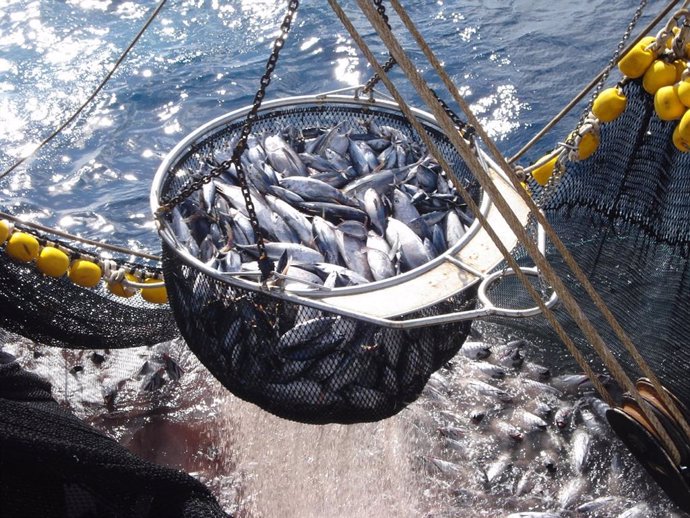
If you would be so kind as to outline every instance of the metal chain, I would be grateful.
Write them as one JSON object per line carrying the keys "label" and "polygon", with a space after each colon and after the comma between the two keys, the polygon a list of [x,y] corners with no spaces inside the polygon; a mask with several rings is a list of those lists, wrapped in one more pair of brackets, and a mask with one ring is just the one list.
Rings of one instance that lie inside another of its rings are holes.
{"label": "metal chain", "polygon": [[[434,90],[430,91],[457,127],[464,139],[470,139],[475,133],[475,128],[461,120],[457,114],[438,96]],[[390,23],[383,4],[383,0],[372,0],[375,6],[377,11],[384,21],[389,30],[392,30]],[[360,93],[366,94],[372,91],[375,86],[381,79],[378,74],[374,74],[366,83]],[[389,53],[389,58],[381,67],[385,73],[388,73],[392,67],[396,64],[395,58]]]}
{"label": "metal chain", "polygon": [[[388,28],[392,30],[389,21],[388,17],[385,11],[385,7],[382,2],[384,0],[373,0],[373,2],[376,7],[377,11],[383,19]],[[366,94],[372,91],[381,79],[379,75],[375,73],[366,83],[361,93]],[[384,72],[388,73],[396,63],[396,61],[390,53],[389,58],[382,67]]]}
{"label": "metal chain", "polygon": [[457,127],[462,137],[469,140],[475,135],[476,131],[474,127],[466,122],[461,120],[457,114],[441,99],[433,89],[429,89],[443,109]]}
{"label": "metal chain", "polygon": [[234,164],[250,221],[256,237],[256,242],[259,253],[259,265],[262,275],[262,280],[266,280],[273,270],[274,266],[266,254],[264,242],[244,170],[240,159],[247,146],[247,141],[268,87],[279,57],[280,51],[283,47],[297,9],[299,5],[299,0],[290,0],[287,11],[280,28],[280,33],[274,42],[272,51],[268,59],[264,73],[260,80],[260,86],[254,97],[251,110],[246,116],[239,139],[231,158],[222,162],[205,175],[197,178],[192,182],[179,191],[178,195],[166,200],[162,200],[157,215],[170,211],[181,202],[204,185],[228,170],[230,166]]}
{"label": "metal chain", "polygon": [[[591,111],[594,101],[602,90],[607,79],[612,69],[616,66],[620,54],[648,4],[648,0],[641,0],[622,38],[618,44],[609,62],[605,68],[598,83],[591,94],[589,101],[585,109],[581,115],[575,130],[567,137],[565,144],[567,146],[572,146],[577,135],[584,124]],[[562,178],[564,171],[562,159],[559,159],[552,175],[548,182],[543,188],[535,202],[541,208]]]}

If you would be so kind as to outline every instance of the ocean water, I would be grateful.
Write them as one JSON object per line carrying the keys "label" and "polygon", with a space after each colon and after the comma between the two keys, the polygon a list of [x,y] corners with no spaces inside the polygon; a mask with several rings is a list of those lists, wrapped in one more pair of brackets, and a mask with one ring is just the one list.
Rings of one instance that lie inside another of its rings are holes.
{"label": "ocean water", "polygon": [[[66,132],[0,184],[4,209],[84,236],[156,251],[159,247],[148,205],[149,184],[163,156],[185,135],[208,120],[251,102],[283,13],[283,1],[193,1],[171,0],[96,100]],[[538,0],[409,2],[408,11],[476,113],[508,156],[517,150],[606,64],[634,12],[631,2],[601,0],[584,3]],[[33,1],[0,1],[0,170],[4,169],[48,134],[90,94],[157,2],[127,2],[100,0]],[[268,92],[268,98],[317,93],[363,83],[372,72],[326,2],[303,2]],[[342,3],[382,61],[387,54],[353,1]],[[576,110],[526,158],[533,161],[573,127],[581,110]],[[404,44],[432,86],[441,91],[442,87],[409,37]],[[410,102],[420,105],[401,71],[392,76]],[[651,2],[650,14],[661,8],[662,2]]]}
{"label": "ocean water", "polygon": [[[148,204],[150,182],[163,157],[179,140],[206,121],[251,102],[286,4],[278,1],[171,0],[93,104],[69,129],[1,183],[1,209],[84,236],[154,252],[160,248]],[[93,420],[141,454],[188,470],[209,484],[227,508],[243,516],[468,516],[499,516],[515,511],[559,509],[573,474],[564,467],[563,477],[543,486],[540,501],[505,496],[508,485],[517,485],[521,467],[504,476],[504,487],[481,493],[470,469],[460,474],[429,467],[432,457],[464,462],[439,441],[436,429],[469,411],[474,403],[439,401],[440,396],[427,394],[399,416],[374,425],[309,427],[280,420],[228,395],[211,380],[189,376],[195,395],[212,386],[213,400],[182,404],[176,423],[138,419],[136,429]],[[618,0],[575,2],[537,0],[433,1],[406,2],[405,7],[471,106],[506,155],[514,153],[607,63],[634,12],[636,2]],[[0,171],[8,167],[63,121],[91,93],[157,2],[0,0]],[[268,91],[268,99],[322,92],[363,83],[372,72],[326,2],[303,2]],[[673,508],[630,457],[620,452],[630,483],[626,486],[605,468],[615,461],[608,450],[624,448],[610,433],[597,439],[600,459],[578,502],[612,493],[621,499],[616,506],[598,516],[615,516],[630,506],[643,505],[641,516],[669,516]],[[526,156],[525,164],[536,159],[574,128],[582,106],[569,115]],[[341,2],[383,62],[387,54],[353,0]],[[487,440],[478,445],[484,456],[467,463],[485,469],[505,447]],[[403,43],[433,88],[443,89],[409,37]],[[412,104],[421,104],[399,70],[392,78]],[[666,2],[652,1],[639,26],[649,20]],[[177,448],[204,462],[170,458]],[[443,398],[464,398],[459,386],[454,385]],[[457,383],[458,373],[445,371],[449,383]],[[207,427],[202,409],[210,411],[214,419]],[[401,35],[400,25],[391,11],[391,24]],[[569,502],[563,516],[577,516]],[[188,370],[201,369],[189,358]]]}

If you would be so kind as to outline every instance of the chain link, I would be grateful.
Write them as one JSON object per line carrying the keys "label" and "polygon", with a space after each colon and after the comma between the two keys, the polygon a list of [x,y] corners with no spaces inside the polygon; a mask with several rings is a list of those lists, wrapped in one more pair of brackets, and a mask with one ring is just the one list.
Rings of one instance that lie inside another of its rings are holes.
{"label": "chain link", "polygon": [[[376,7],[377,11],[383,19],[389,29],[392,30],[388,17],[385,11],[385,7],[382,2],[384,0],[373,0],[373,2]],[[370,93],[376,85],[381,79],[378,74],[375,73],[366,83],[361,93],[366,94]],[[388,73],[396,63],[395,58],[389,53],[389,58],[382,67],[385,73]]]}
{"label": "chain link", "polygon": [[177,195],[169,199],[162,199],[157,215],[170,211],[189,196],[230,168],[234,163],[240,188],[243,195],[248,215],[256,237],[256,242],[259,253],[259,267],[264,281],[269,277],[274,267],[273,262],[269,260],[265,250],[265,245],[246,177],[240,158],[246,149],[248,139],[270,82],[279,57],[280,51],[283,47],[299,4],[299,0],[290,0],[287,11],[280,28],[280,33],[274,42],[272,51],[268,59],[264,73],[260,80],[260,87],[256,93],[249,112],[242,127],[240,137],[234,149],[232,157],[211,169],[207,174],[197,178],[179,191]]}
{"label": "chain link", "polygon": [[472,139],[476,132],[475,128],[471,125],[461,120],[457,114],[441,99],[433,89],[429,89],[434,96],[445,112],[457,127],[462,137],[468,140]]}
{"label": "chain link", "polygon": [[[591,95],[587,106],[583,112],[574,131],[568,137],[565,142],[566,146],[573,145],[575,139],[580,130],[585,123],[591,111],[594,101],[601,92],[612,69],[616,66],[619,57],[627,41],[642,15],[648,3],[648,0],[641,0],[622,38],[618,44],[608,64],[605,68],[601,78],[594,89]],[[541,208],[560,181],[565,171],[565,166],[564,162],[566,154],[562,154],[560,159],[557,162],[552,176],[543,188],[535,202]]]}

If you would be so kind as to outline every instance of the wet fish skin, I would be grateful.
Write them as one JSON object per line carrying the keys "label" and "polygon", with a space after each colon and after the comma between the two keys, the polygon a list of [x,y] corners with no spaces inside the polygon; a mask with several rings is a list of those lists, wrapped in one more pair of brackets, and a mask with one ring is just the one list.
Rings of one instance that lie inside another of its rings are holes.
{"label": "wet fish skin", "polygon": [[281,199],[271,195],[266,195],[266,200],[270,208],[281,217],[297,236],[299,241],[305,245],[309,245],[312,241],[312,237],[311,232],[312,228],[312,224],[304,215],[289,204]]}
{"label": "wet fish skin", "polygon": [[423,459],[429,464],[445,475],[449,475],[454,476],[459,475],[463,471],[460,465],[441,459],[433,457],[424,457]]}
{"label": "wet fish skin", "polygon": [[374,280],[378,281],[393,277],[396,275],[395,267],[389,256],[385,253],[377,249],[368,248],[366,254],[368,265]]}
{"label": "wet fish skin", "polygon": [[585,429],[577,429],[573,432],[572,441],[572,448],[570,456],[571,465],[575,473],[583,473],[587,466],[590,455],[591,442],[592,442],[591,436]]}
{"label": "wet fish skin", "polygon": [[296,192],[307,201],[338,203],[355,207],[359,207],[359,203],[353,198],[351,198],[338,189],[324,182],[312,177],[303,177],[288,177],[284,178],[280,181],[279,186],[291,191]]}
{"label": "wet fish skin", "polygon": [[353,220],[365,223],[369,220],[366,213],[360,209],[350,206],[327,202],[312,202],[306,201],[298,204],[298,207],[313,215],[318,215],[326,219],[342,221],[347,220]]}
{"label": "wet fish skin", "polygon": [[281,336],[278,342],[278,349],[289,349],[298,345],[306,343],[316,339],[331,329],[335,322],[340,317],[317,317],[297,325],[292,328]]}
{"label": "wet fish skin", "polygon": [[574,407],[569,406],[565,407],[562,407],[557,410],[554,417],[554,421],[557,427],[561,429],[568,427],[571,422],[572,417],[574,409]]}
{"label": "wet fish skin", "polygon": [[551,376],[550,370],[548,368],[530,361],[525,361],[522,366],[522,370],[525,374],[527,376],[537,381],[544,382],[549,380]]}
{"label": "wet fish skin", "polygon": [[494,379],[501,380],[506,377],[506,371],[500,366],[484,361],[474,361],[468,364],[468,366],[472,370]]}
{"label": "wet fish skin", "polygon": [[529,432],[544,431],[548,428],[548,423],[539,417],[524,409],[518,409],[514,412],[513,417],[520,428],[524,429]]}
{"label": "wet fish skin", "polygon": [[335,232],[336,242],[340,254],[348,268],[356,272],[365,278],[370,281],[375,279],[373,275],[368,262],[366,249],[364,241],[360,240],[342,232],[337,228]]}
{"label": "wet fish skin", "polygon": [[400,242],[401,258],[401,263],[404,271],[409,271],[426,263],[431,259],[427,254],[422,241],[409,227],[402,222],[389,216],[386,231],[386,238],[390,245],[396,242]]}
{"label": "wet fish skin", "polygon": [[558,501],[561,509],[568,509],[573,507],[586,489],[588,482],[584,477],[577,477],[569,480],[561,489],[558,494]]}
{"label": "wet fish skin", "polygon": [[311,232],[317,248],[322,254],[327,263],[337,264],[339,259],[339,253],[335,230],[334,226],[319,216],[312,217],[312,228]]}
{"label": "wet fish skin", "polygon": [[489,485],[491,485],[504,474],[506,470],[512,466],[512,459],[510,454],[506,453],[501,455],[485,469],[486,478]]}
{"label": "wet fish skin", "polygon": [[[309,247],[295,243],[264,242],[266,252],[270,259],[277,260],[286,252],[293,261],[308,263],[324,262],[324,257],[317,251]],[[246,251],[258,258],[258,249],[256,245],[246,245],[238,246],[241,250]]]}
{"label": "wet fish skin", "polygon": [[309,175],[306,167],[298,155],[287,142],[286,142],[278,135],[269,135],[264,141],[264,146],[268,163],[278,172],[286,176],[300,176],[305,177]]}
{"label": "wet fish skin", "polygon": [[364,192],[363,199],[363,203],[365,211],[374,227],[380,236],[384,236],[387,224],[385,207],[384,206],[380,196],[373,188],[369,188]]}
{"label": "wet fish skin", "polygon": [[602,496],[589,501],[582,504],[576,508],[577,512],[585,514],[599,512],[610,509],[614,505],[621,499],[613,496]]}
{"label": "wet fish skin", "polygon": [[481,395],[489,397],[505,403],[509,403],[513,401],[513,396],[506,391],[479,380],[469,380],[465,386],[470,389]]}
{"label": "wet fish skin", "polygon": [[463,355],[469,358],[477,360],[481,360],[487,358],[491,355],[491,350],[489,346],[481,342],[475,342],[465,341],[462,345],[460,351]]}

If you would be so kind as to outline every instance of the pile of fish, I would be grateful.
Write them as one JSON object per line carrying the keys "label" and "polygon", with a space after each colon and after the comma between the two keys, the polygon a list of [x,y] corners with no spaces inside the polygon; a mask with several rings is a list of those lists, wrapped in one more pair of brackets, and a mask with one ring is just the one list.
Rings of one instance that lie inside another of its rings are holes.
{"label": "pile of fish", "polygon": [[[330,128],[298,128],[290,125],[280,131],[249,136],[246,149],[241,158],[256,215],[269,257],[280,262],[280,271],[288,277],[287,288],[340,287],[382,280],[421,266],[444,252],[460,240],[473,219],[449,178],[423,148],[399,129],[369,120],[351,126],[341,123]],[[258,272],[256,239],[234,165],[171,210],[171,224],[178,241],[193,256],[220,272]],[[184,169],[177,173],[196,178],[209,175],[212,169],[231,157],[237,141],[234,137],[199,160],[197,170]],[[477,189],[468,176],[459,180],[476,195]]]}
{"label": "pile of fish", "polygon": [[[434,446],[419,457],[420,468],[428,474],[431,486],[426,494],[430,505],[439,510],[432,516],[455,516],[459,509],[475,509],[475,516],[504,516],[512,518],[599,517],[643,518],[681,516],[636,462],[608,425],[605,416],[608,405],[598,398],[588,378],[582,374],[552,374],[552,370],[531,360],[538,352],[533,344],[521,339],[491,344],[476,337],[465,343],[453,361],[432,375],[419,401],[432,415],[426,426],[427,433],[436,435]],[[616,396],[616,388],[609,379],[602,379]]]}

